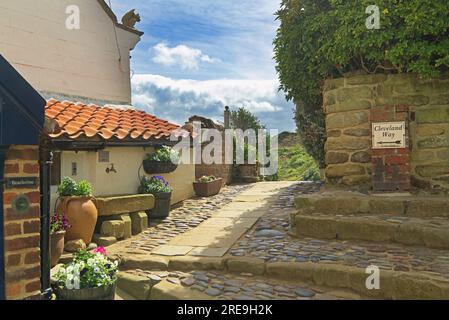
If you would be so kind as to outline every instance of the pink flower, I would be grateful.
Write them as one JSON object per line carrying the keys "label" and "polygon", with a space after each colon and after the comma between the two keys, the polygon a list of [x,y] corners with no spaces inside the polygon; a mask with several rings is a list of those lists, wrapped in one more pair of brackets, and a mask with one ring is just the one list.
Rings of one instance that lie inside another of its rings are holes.
{"label": "pink flower", "polygon": [[95,249],[91,252],[95,253],[99,253],[105,256],[107,255],[106,249],[103,247],[99,247]]}

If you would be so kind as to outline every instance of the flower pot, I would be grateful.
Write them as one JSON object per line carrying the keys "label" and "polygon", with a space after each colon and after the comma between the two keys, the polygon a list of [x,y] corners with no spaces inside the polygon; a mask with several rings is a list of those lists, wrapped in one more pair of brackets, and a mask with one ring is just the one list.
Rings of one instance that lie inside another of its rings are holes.
{"label": "flower pot", "polygon": [[71,226],[71,228],[66,232],[65,241],[69,241],[81,239],[87,244],[91,243],[98,216],[98,211],[91,197],[64,197],[60,199],[60,203],[57,210],[63,212],[66,216]]}
{"label": "flower pot", "polygon": [[219,193],[221,189],[222,185],[222,179],[220,178],[213,181],[207,182],[200,182],[198,181],[193,183],[194,190],[197,195],[203,197],[207,197],[215,195]]}
{"label": "flower pot", "polygon": [[57,265],[60,258],[64,250],[64,236],[65,238],[66,231],[60,231],[50,235],[50,245],[51,263],[51,267],[53,267]]}
{"label": "flower pot", "polygon": [[171,192],[169,193],[158,193],[154,194],[155,200],[155,204],[154,208],[147,211],[146,211],[149,219],[164,219],[168,217],[170,211],[171,205],[171,197],[172,193]]}
{"label": "flower pot", "polygon": [[175,171],[178,166],[177,164],[173,164],[172,162],[163,162],[153,161],[145,159],[144,161],[143,159],[143,166],[144,170],[147,174],[166,173],[170,173],[174,171]]}
{"label": "flower pot", "polygon": [[114,300],[115,298],[116,286],[116,282],[106,287],[90,288],[76,290],[60,289],[58,288],[54,290],[58,300]]}

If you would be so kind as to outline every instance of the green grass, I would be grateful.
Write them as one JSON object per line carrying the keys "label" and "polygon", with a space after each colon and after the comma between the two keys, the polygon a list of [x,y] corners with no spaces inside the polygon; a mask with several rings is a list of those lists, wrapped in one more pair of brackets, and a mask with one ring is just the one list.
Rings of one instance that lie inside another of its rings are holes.
{"label": "green grass", "polygon": [[278,166],[279,164],[278,179],[282,181],[316,181],[320,180],[320,171],[315,161],[305,150],[300,144],[292,146],[279,147],[278,154],[279,152],[279,159]]}

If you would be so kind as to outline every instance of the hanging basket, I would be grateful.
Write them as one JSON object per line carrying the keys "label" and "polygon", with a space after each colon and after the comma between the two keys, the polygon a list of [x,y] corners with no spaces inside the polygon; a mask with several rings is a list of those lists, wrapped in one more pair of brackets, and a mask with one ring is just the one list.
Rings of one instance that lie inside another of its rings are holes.
{"label": "hanging basket", "polygon": [[162,162],[147,160],[148,159],[144,160],[143,161],[143,166],[145,173],[149,174],[166,173],[171,173],[171,172],[175,171],[178,166],[177,164],[173,164],[172,162]]}

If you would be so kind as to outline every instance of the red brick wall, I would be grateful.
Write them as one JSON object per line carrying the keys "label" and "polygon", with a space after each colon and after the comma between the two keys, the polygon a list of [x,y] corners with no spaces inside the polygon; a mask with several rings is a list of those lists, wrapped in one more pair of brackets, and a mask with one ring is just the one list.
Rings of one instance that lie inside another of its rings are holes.
{"label": "red brick wall", "polygon": [[[22,299],[36,297],[40,294],[41,289],[40,278],[40,196],[39,187],[26,189],[4,189],[4,209],[5,247],[6,295],[7,299]],[[11,177],[39,177],[39,165],[38,161],[39,157],[38,147],[34,146],[11,146],[7,153],[4,170],[5,174],[5,179]],[[30,202],[30,210],[26,213],[17,213],[12,208],[12,204],[15,198],[20,195],[26,195]]]}
{"label": "red brick wall", "polygon": [[[373,189],[376,191],[407,191],[411,189],[411,171],[410,148],[383,149],[372,149],[372,173]],[[409,110],[409,106],[379,106],[371,108],[371,122],[383,122],[406,121],[406,129],[408,132]],[[406,141],[407,145],[410,145],[409,141]]]}

